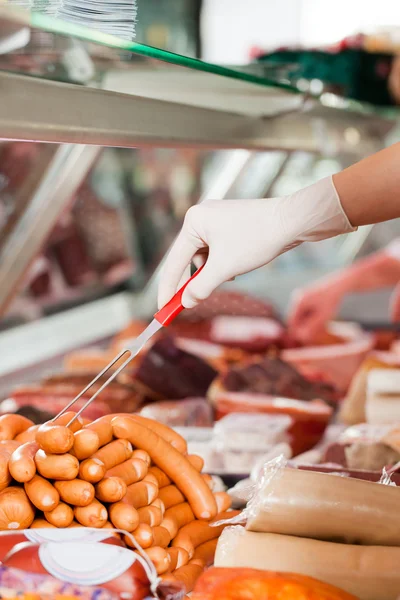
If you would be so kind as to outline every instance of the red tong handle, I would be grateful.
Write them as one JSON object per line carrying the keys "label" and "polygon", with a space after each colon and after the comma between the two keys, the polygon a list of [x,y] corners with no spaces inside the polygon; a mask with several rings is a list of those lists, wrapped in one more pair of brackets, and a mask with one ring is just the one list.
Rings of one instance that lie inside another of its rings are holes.
{"label": "red tong handle", "polygon": [[186,288],[191,281],[200,273],[204,266],[203,264],[193,275],[176,293],[169,302],[154,315],[154,318],[163,326],[167,326],[184,310],[184,306],[182,304],[182,299],[183,293]]}

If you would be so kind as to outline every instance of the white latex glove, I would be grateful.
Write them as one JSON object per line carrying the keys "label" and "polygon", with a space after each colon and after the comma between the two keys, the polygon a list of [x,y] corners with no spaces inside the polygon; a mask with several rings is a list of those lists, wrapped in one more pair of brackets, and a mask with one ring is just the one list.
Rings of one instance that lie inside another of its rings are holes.
{"label": "white latex glove", "polygon": [[193,259],[197,267],[206,261],[203,271],[187,287],[181,301],[186,308],[192,308],[201,300],[205,299],[221,284],[239,275],[261,267],[288,250],[306,242],[318,241],[355,230],[351,225],[343,210],[331,177],[328,177],[292,195],[279,198],[265,199],[208,201],[188,209],[182,229],[168,256],[162,272],[159,288],[159,308],[168,302],[183,282],[189,278],[188,267]]}

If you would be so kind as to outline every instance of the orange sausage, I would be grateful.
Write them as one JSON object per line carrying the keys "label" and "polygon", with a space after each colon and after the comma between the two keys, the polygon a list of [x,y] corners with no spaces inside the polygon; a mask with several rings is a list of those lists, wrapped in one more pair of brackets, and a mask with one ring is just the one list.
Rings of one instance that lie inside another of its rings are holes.
{"label": "orange sausage", "polygon": [[207,568],[208,567],[212,566],[214,562],[215,554],[218,542],[218,538],[209,541],[202,544],[197,547],[194,554],[194,558],[202,560],[205,564]]}
{"label": "orange sausage", "polygon": [[53,485],[46,479],[36,474],[30,481],[24,484],[24,488],[27,495],[32,504],[41,511],[50,511],[57,507],[60,499],[59,494]]}
{"label": "orange sausage", "polygon": [[15,450],[10,457],[9,462],[9,470],[12,477],[17,481],[23,483],[30,481],[36,473],[35,455],[39,448],[37,441],[27,442]]}
{"label": "orange sausage", "polygon": [[54,528],[56,527],[47,521],[47,520],[40,518],[34,520],[30,527],[30,529],[39,529]]}
{"label": "orange sausage", "polygon": [[[145,524],[140,524],[132,533],[135,540],[141,548],[146,549],[152,545],[153,541],[153,537],[152,528]],[[125,542],[132,547],[132,543],[130,542],[129,538],[125,537]]]}
{"label": "orange sausage", "polygon": [[97,452],[100,446],[100,442],[98,434],[94,430],[88,429],[81,429],[74,434],[73,453],[79,460],[83,460],[92,456],[96,452]]}
{"label": "orange sausage", "polygon": [[164,517],[165,511],[165,506],[163,502],[160,498],[155,498],[157,499],[152,502],[151,506],[158,508],[161,512]]}
{"label": "orange sausage", "polygon": [[171,536],[168,530],[164,527],[162,522],[160,526],[152,528],[152,535],[153,539],[151,544],[155,546],[159,546],[165,548],[170,544],[171,540]]}
{"label": "orange sausage", "polygon": [[149,474],[153,475],[156,479],[158,484],[158,487],[161,488],[165,487],[171,484],[171,481],[163,471],[159,468],[155,466],[154,466],[149,469]]}
{"label": "orange sausage", "polygon": [[36,433],[41,425],[33,425],[15,437],[15,440],[23,444],[27,442],[36,441]]}
{"label": "orange sausage", "polygon": [[186,500],[183,494],[179,491],[177,487],[172,485],[166,487],[159,490],[159,498],[163,503],[166,510],[173,506],[183,503]]}
{"label": "orange sausage", "polygon": [[130,485],[137,482],[142,480],[146,476],[148,471],[148,467],[146,463],[142,460],[133,456],[132,457],[108,471],[107,471],[106,475],[111,477],[114,476],[118,477],[124,481],[126,485]]}
{"label": "orange sausage", "polygon": [[146,554],[153,564],[155,568],[158,575],[160,575],[167,572],[170,568],[171,561],[169,553],[165,549],[161,547],[154,546],[146,549]]}
{"label": "orange sausage", "polygon": [[8,441],[0,441],[0,450],[4,449],[12,453],[13,452],[22,445],[21,443],[16,440],[10,440]]}
{"label": "orange sausage", "polygon": [[105,419],[104,417],[100,417],[100,418],[87,425],[84,426],[84,429],[88,429],[93,431],[97,433],[99,440],[99,446],[101,447],[111,442],[113,438],[113,434],[111,424],[109,418]]}
{"label": "orange sausage", "polygon": [[83,525],[74,520],[68,527],[69,528],[80,528],[84,527]]}
{"label": "orange sausage", "polygon": [[203,480],[209,488],[212,492],[214,488],[214,481],[211,475],[207,474],[202,474],[201,476]]}
{"label": "orange sausage", "polygon": [[131,457],[133,451],[132,444],[127,440],[117,439],[104,446],[94,453],[92,457],[101,460],[105,466],[107,471],[122,463]]}
{"label": "orange sausage", "polygon": [[73,446],[74,440],[74,435],[70,429],[62,425],[57,425],[52,422],[48,422],[40,426],[36,434],[36,440],[42,450],[49,454],[63,454],[69,452]]}
{"label": "orange sausage", "polygon": [[[198,521],[192,521],[191,523],[181,528],[172,543],[172,547],[177,547],[184,548],[188,553],[190,558],[193,558],[194,552],[199,545],[219,537],[226,525],[222,525],[217,527],[211,527],[209,523]],[[234,511],[220,514],[216,520],[224,520],[236,516],[241,511]]]}
{"label": "orange sausage", "polygon": [[[77,413],[73,411],[67,411],[67,412],[53,420],[52,423],[58,425],[63,426],[67,426],[70,421],[75,417]],[[73,434],[83,427],[83,419],[80,415],[69,427]]]}
{"label": "orange sausage", "polygon": [[149,468],[151,464],[151,459],[148,453],[143,450],[139,449],[135,449],[137,450],[134,450],[132,456],[141,460],[146,463],[146,464]]}
{"label": "orange sausage", "polygon": [[79,479],[75,479],[70,481],[55,481],[54,486],[58,492],[62,501],[69,504],[82,507],[87,506],[93,501],[95,494],[94,486],[89,482]]}
{"label": "orange sausage", "polygon": [[143,481],[152,483],[158,489],[159,487],[157,478],[153,475],[153,474],[149,473],[143,478]]}
{"label": "orange sausage", "polygon": [[170,508],[165,512],[164,521],[164,527],[168,530],[170,534],[172,540],[177,534],[179,529],[180,529],[194,520],[194,515],[190,505],[186,502],[180,504]]}
{"label": "orange sausage", "polygon": [[[109,418],[111,422],[114,417],[119,418],[131,418],[139,424],[155,433],[181,454],[187,454],[187,444],[185,439],[171,428],[155,420],[135,414],[125,413],[116,413],[113,415],[108,415],[104,418]],[[139,449],[143,446],[138,445]]]}
{"label": "orange sausage", "polygon": [[13,414],[5,414],[0,417],[0,441],[4,441],[13,440],[17,436],[28,429],[30,427],[34,425],[32,421],[21,415]]}
{"label": "orange sausage", "polygon": [[174,574],[175,579],[183,583],[184,584],[186,593],[189,593],[193,590],[198,578],[200,577],[204,570],[204,565],[201,561],[195,560],[188,563],[188,564],[176,570]]}
{"label": "orange sausage", "polygon": [[224,492],[216,492],[214,495],[217,504],[218,510],[219,513],[227,511],[231,506],[232,502],[231,498],[228,493]]}
{"label": "orange sausage", "polygon": [[35,462],[37,470],[45,479],[66,480],[70,480],[74,479],[78,476],[79,468],[79,463],[76,457],[69,454],[60,455],[54,454],[47,454],[42,450],[38,450],[35,456]]}
{"label": "orange sausage", "polygon": [[110,505],[108,511],[110,520],[114,527],[125,531],[132,532],[138,527],[139,523],[139,518],[138,514],[136,510],[133,506],[128,505],[121,502],[118,502]]}
{"label": "orange sausage", "polygon": [[203,458],[197,455],[188,455],[187,458],[192,465],[196,470],[196,471],[201,472],[204,466],[204,462]]}
{"label": "orange sausage", "polygon": [[140,523],[144,523],[149,525],[152,527],[160,525],[163,519],[162,511],[157,506],[149,505],[151,506],[146,506],[138,509],[138,512]]}
{"label": "orange sausage", "polygon": [[10,486],[0,492],[0,531],[9,530],[21,530],[29,528],[35,517],[35,511],[24,490],[20,487]]}
{"label": "orange sausage", "polygon": [[177,567],[179,552],[180,549],[176,548],[168,548],[167,551],[169,555],[170,559],[170,566],[169,568],[172,573]]}
{"label": "orange sausage", "polygon": [[12,479],[9,471],[8,464],[11,456],[11,452],[3,448],[0,452],[0,491],[4,490],[10,484]]}
{"label": "orange sausage", "polygon": [[60,502],[56,508],[51,511],[43,512],[45,517],[48,522],[56,527],[60,528],[64,528],[69,527],[72,523],[74,519],[74,513],[72,508],[68,505],[62,502]]}
{"label": "orange sausage", "polygon": [[105,477],[95,486],[96,494],[97,499],[103,502],[111,503],[118,502],[126,495],[127,487],[124,481],[117,477]]}
{"label": "orange sausage", "polygon": [[162,469],[186,497],[197,519],[208,520],[214,518],[217,513],[216,501],[210,490],[200,475],[184,456],[156,433],[129,417],[117,417],[111,421],[115,437],[127,439],[134,445],[147,451],[155,465]]}
{"label": "orange sausage", "polygon": [[98,500],[94,499],[90,504],[84,507],[75,507],[74,511],[75,519],[81,524],[87,527],[100,528],[104,526],[108,520],[107,510]]}
{"label": "orange sausage", "polygon": [[132,506],[137,509],[146,506],[150,504],[156,499],[158,491],[157,487],[153,483],[141,481],[142,482],[135,483],[127,487],[127,491],[122,501]]}
{"label": "orange sausage", "polygon": [[106,472],[106,468],[104,464],[100,459],[94,458],[90,458],[85,460],[80,464],[79,469],[79,478],[91,483],[98,483],[104,477]]}

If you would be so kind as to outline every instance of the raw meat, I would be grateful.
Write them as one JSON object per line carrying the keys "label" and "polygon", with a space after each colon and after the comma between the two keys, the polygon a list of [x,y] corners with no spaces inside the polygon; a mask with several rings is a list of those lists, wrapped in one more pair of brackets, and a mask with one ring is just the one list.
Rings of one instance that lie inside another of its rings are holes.
{"label": "raw meat", "polygon": [[277,312],[271,303],[259,299],[239,292],[221,290],[217,290],[211,294],[209,298],[203,301],[193,309],[184,311],[178,320],[183,321],[189,321],[194,322],[205,321],[217,316],[225,315],[230,316],[245,316],[256,317],[277,318]]}
{"label": "raw meat", "polygon": [[214,422],[213,415],[213,411],[208,401],[204,398],[189,398],[184,400],[154,402],[142,408],[140,414],[144,416],[161,422],[171,427],[212,427]]}

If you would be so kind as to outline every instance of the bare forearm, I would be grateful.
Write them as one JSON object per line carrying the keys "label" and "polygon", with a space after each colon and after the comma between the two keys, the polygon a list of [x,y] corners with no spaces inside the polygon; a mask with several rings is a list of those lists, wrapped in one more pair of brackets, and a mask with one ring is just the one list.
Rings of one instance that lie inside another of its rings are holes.
{"label": "bare forearm", "polygon": [[382,222],[400,217],[400,142],[369,157],[333,176],[333,180],[344,210],[353,227]]}
{"label": "bare forearm", "polygon": [[400,280],[400,261],[393,257],[387,254],[383,251],[361,260],[355,263],[346,270],[342,275],[343,286],[347,292],[365,292],[390,287],[397,285]]}

